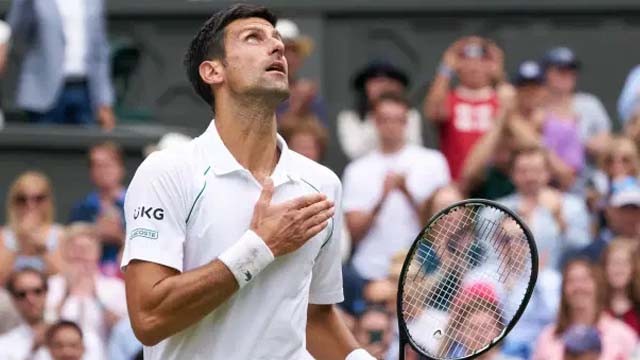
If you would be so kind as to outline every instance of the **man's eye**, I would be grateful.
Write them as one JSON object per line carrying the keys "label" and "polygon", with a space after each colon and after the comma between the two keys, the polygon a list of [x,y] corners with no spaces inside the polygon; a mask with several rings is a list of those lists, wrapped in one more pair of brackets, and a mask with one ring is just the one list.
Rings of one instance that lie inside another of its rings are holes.
{"label": "man's eye", "polygon": [[259,36],[256,34],[250,34],[244,39],[248,42],[253,43],[257,43],[259,40]]}

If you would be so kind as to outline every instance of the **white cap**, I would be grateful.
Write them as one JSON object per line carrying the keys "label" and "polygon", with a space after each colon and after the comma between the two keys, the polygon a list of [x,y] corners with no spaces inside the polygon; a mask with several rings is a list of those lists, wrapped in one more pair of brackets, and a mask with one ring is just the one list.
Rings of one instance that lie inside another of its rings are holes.
{"label": "white cap", "polygon": [[609,201],[609,205],[614,207],[633,206],[640,207],[640,188],[636,187],[628,187],[630,188],[623,189],[616,192],[612,195]]}
{"label": "white cap", "polygon": [[283,40],[287,41],[288,40],[297,40],[300,36],[300,31],[296,23],[291,20],[287,19],[279,19],[276,25],[276,29],[280,34]]}

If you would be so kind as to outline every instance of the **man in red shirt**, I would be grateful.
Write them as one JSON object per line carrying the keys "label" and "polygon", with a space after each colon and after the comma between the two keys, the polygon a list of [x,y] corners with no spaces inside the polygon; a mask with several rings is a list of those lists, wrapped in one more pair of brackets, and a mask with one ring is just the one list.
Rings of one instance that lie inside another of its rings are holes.
{"label": "man in red shirt", "polygon": [[[503,80],[503,53],[493,42],[479,37],[466,37],[456,41],[445,52],[439,69],[426,97],[424,107],[425,116],[438,126],[440,131],[440,148],[447,160],[454,180],[458,180],[465,160],[476,141],[491,128],[498,108],[498,97],[494,86]],[[452,89],[451,84],[454,75],[458,80],[458,85]]]}

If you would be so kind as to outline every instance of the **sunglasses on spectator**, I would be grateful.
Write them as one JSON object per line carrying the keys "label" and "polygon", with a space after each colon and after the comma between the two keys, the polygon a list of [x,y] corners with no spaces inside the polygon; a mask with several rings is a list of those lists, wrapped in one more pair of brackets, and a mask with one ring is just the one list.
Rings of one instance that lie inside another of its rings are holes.
{"label": "sunglasses on spectator", "polygon": [[42,194],[29,195],[21,194],[17,195],[14,199],[15,204],[22,206],[26,205],[27,203],[32,202],[38,204],[38,205],[43,203],[44,202],[48,199],[48,194],[44,193],[40,193]]}
{"label": "sunglasses on spectator", "polygon": [[37,288],[28,289],[22,290],[16,290],[13,294],[14,297],[20,300],[24,300],[29,294],[33,294],[37,296],[41,296],[45,293],[45,289],[43,287],[39,287]]}

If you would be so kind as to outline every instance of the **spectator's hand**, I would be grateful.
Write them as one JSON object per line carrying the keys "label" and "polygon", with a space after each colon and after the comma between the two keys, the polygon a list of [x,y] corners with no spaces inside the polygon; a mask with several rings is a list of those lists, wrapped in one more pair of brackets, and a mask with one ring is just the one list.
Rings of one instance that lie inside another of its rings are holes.
{"label": "spectator's hand", "polygon": [[96,272],[95,267],[87,264],[73,264],[69,264],[69,265],[65,274],[67,285],[69,289],[69,295],[91,298],[95,297],[96,292],[95,289],[95,281],[94,276]]}
{"label": "spectator's hand", "polygon": [[385,177],[383,184],[382,200],[383,199],[385,199],[390,192],[394,189],[397,188],[398,181],[397,176],[394,172],[388,172]]}
{"label": "spectator's hand", "polygon": [[272,180],[268,178],[263,184],[263,189],[255,207],[250,227],[267,245],[275,257],[281,256],[292,252],[304,245],[307,241],[326,227],[335,210],[333,202],[328,200],[324,194],[313,194],[295,198],[279,204],[271,204],[274,187]]}
{"label": "spectator's hand", "polygon": [[460,52],[462,48],[467,42],[469,38],[461,38],[456,41],[452,44],[447,49],[444,53],[442,59],[442,63],[451,69],[457,71],[459,66],[460,58]]}
{"label": "spectator's hand", "polygon": [[122,223],[121,218],[117,210],[111,206],[108,208],[102,210],[96,220],[96,229],[101,240],[107,243],[122,244],[124,237],[124,227]]}
{"label": "spectator's hand", "polygon": [[111,131],[115,127],[116,123],[116,119],[112,109],[110,106],[103,106],[98,107],[98,121],[103,130],[107,131]]}
{"label": "spectator's hand", "polygon": [[20,251],[24,252],[31,255],[41,255],[45,253],[47,249],[46,246],[46,238],[43,234],[42,227],[40,224],[40,215],[37,213],[32,211],[23,215],[18,224],[17,235],[19,242]]}
{"label": "spectator's hand", "polygon": [[305,115],[310,112],[313,100],[317,94],[317,86],[314,81],[307,79],[300,79],[292,86],[290,96],[290,111],[300,116]]}
{"label": "spectator's hand", "polygon": [[558,191],[554,189],[550,188],[546,188],[540,192],[538,199],[540,205],[548,209],[554,216],[561,213],[562,209],[562,194]]}
{"label": "spectator's hand", "polygon": [[502,82],[505,78],[504,71],[504,52],[494,42],[490,40],[486,40],[487,53],[490,64],[490,71],[492,79],[498,83]]}

